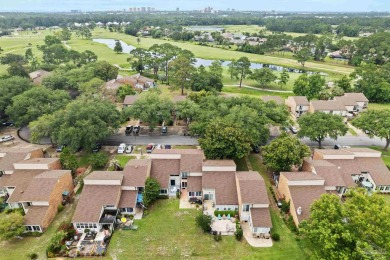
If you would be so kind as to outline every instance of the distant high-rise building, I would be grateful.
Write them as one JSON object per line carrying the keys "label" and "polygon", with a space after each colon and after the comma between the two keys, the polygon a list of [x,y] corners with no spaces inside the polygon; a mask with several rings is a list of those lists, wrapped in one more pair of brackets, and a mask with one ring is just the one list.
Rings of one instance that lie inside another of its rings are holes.
{"label": "distant high-rise building", "polygon": [[151,12],[151,7],[147,7],[147,11],[150,12]]}
{"label": "distant high-rise building", "polygon": [[227,11],[230,11],[230,8],[227,8]]}
{"label": "distant high-rise building", "polygon": [[146,7],[141,7],[141,11],[144,12],[146,12]]}
{"label": "distant high-rise building", "polygon": [[176,11],[179,12],[179,7],[178,8],[177,6]]}
{"label": "distant high-rise building", "polygon": [[134,10],[131,8],[129,8],[129,12],[132,12]]}
{"label": "distant high-rise building", "polygon": [[137,8],[137,12],[141,12],[141,8]]}

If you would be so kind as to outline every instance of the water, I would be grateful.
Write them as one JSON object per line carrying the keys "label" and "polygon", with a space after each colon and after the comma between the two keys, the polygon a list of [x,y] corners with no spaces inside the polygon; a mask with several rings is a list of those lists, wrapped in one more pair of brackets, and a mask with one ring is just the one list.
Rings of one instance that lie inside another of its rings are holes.
{"label": "water", "polygon": [[[271,69],[272,70],[276,71],[281,72],[285,69],[289,72],[294,73],[305,73],[312,74],[316,72],[307,71],[302,69],[298,69],[280,66],[278,65],[269,64],[257,63],[251,63],[250,69],[260,69],[266,67]],[[94,42],[105,44],[111,49],[114,49],[116,40],[112,39],[93,39]],[[198,67],[202,65],[206,67],[210,66],[211,64],[214,60],[203,59],[201,58],[196,58],[195,64],[193,64],[197,67]],[[128,53],[132,50],[136,49],[136,47],[129,45],[122,41],[120,41],[123,49],[123,53]],[[222,66],[228,66],[231,62],[232,61],[222,61]],[[320,74],[325,76],[329,75],[327,74],[322,72]]]}
{"label": "water", "polygon": [[194,31],[221,31],[225,28],[221,27],[215,27],[209,26],[211,27],[207,26],[204,27],[200,26],[190,26],[186,28],[187,30]]}

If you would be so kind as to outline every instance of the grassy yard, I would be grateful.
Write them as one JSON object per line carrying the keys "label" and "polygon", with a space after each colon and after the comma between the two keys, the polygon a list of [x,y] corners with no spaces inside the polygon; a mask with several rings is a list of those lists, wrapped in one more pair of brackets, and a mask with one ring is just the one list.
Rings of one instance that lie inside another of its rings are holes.
{"label": "grassy yard", "polygon": [[357,135],[356,131],[352,128],[348,128],[348,130],[350,133],[351,134],[354,136],[358,136]]}
{"label": "grassy yard", "polygon": [[273,247],[269,248],[252,248],[243,238],[243,242],[237,242],[233,236],[228,237],[224,236],[221,242],[215,242],[211,235],[203,233],[195,224],[195,216],[201,212],[195,209],[179,209],[179,202],[177,199],[159,200],[150,210],[150,214],[143,219],[135,222],[138,227],[138,231],[119,231],[114,233],[108,252],[109,259],[150,259],[161,258],[180,259],[186,257],[200,259],[284,259],[307,259],[305,245],[304,241],[297,241],[294,236],[286,227],[276,211],[271,211],[273,225],[276,231],[282,236],[280,242],[275,242]]}
{"label": "grassy yard", "polygon": [[235,158],[234,161],[237,167],[237,171],[248,171],[248,168],[246,163],[245,158],[240,158],[242,159]]}
{"label": "grassy yard", "polygon": [[232,94],[244,95],[259,96],[257,97],[272,95],[276,96],[280,96],[285,99],[289,96],[293,95],[293,93],[283,93],[279,92],[267,91],[259,89],[259,90],[244,88],[245,87],[240,88],[235,86],[224,86],[222,90],[222,92]]}
{"label": "grassy yard", "polygon": [[74,212],[77,203],[72,203],[74,204],[67,205],[61,213],[59,213],[46,231],[42,236],[38,237],[27,237],[21,240],[16,239],[5,242],[0,242],[0,259],[4,260],[27,259],[27,254],[32,253],[37,253],[40,259],[46,259],[45,251],[49,241],[53,236],[60,224],[64,222],[70,222]]}
{"label": "grassy yard", "polygon": [[120,166],[123,167],[127,164],[127,162],[131,160],[131,159],[135,159],[136,158],[135,156],[127,155],[116,155],[115,158],[115,160],[117,160]]}
{"label": "grassy yard", "polygon": [[389,205],[390,207],[390,195],[388,194],[379,194],[379,196],[380,196],[386,201],[387,205]]}
{"label": "grassy yard", "polygon": [[390,103],[369,103],[368,108],[368,109],[373,110],[379,110],[390,109]]}

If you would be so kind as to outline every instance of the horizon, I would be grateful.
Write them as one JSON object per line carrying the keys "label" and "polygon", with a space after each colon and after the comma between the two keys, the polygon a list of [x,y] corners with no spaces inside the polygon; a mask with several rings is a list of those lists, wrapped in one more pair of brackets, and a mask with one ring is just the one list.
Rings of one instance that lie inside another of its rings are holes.
{"label": "horizon", "polygon": [[216,0],[210,5],[208,1],[202,0],[178,0],[174,1],[170,0],[159,2],[148,0],[129,1],[123,0],[95,0],[91,6],[91,0],[69,0],[65,3],[59,0],[15,0],[0,8],[0,12],[20,12],[43,13],[69,12],[72,10],[77,10],[85,12],[127,11],[131,8],[151,7],[159,11],[175,11],[177,7],[181,11],[202,10],[209,6],[215,10],[224,11],[235,9],[235,11],[243,11],[266,12],[272,11],[279,12],[284,12],[325,13],[356,13],[379,12],[389,12],[390,8],[390,3],[386,0],[373,0],[369,1],[361,0],[328,0],[324,1],[316,0],[302,0],[298,1],[288,0],[275,0],[271,2],[250,0],[238,3],[232,0]]}

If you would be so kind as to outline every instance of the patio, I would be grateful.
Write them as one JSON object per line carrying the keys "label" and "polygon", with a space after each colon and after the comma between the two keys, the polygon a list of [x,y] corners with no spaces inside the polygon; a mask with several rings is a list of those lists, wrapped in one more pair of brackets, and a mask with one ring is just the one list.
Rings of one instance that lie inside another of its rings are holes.
{"label": "patio", "polygon": [[265,239],[267,238],[261,238],[253,237],[253,235],[250,229],[249,223],[245,222],[243,222],[242,221],[241,226],[243,230],[243,234],[248,243],[249,244],[253,247],[272,247],[273,243],[271,238]]}
{"label": "patio", "polygon": [[182,209],[193,209],[197,208],[196,205],[197,204],[191,203],[190,204],[189,199],[187,190],[183,189],[181,193],[180,200],[179,208]]}
{"label": "patio", "polygon": [[236,230],[236,219],[232,217],[230,218],[224,217],[222,216],[220,220],[219,218],[214,215],[215,207],[215,202],[211,200],[205,200],[203,206],[203,213],[212,217],[212,223],[211,225],[212,231],[216,231],[222,235],[234,235],[234,234]]}
{"label": "patio", "polygon": [[95,232],[83,233],[78,242],[77,245],[69,250],[69,257],[86,256],[97,256],[104,255],[106,251],[107,243],[106,244],[107,239],[110,235],[110,232],[108,230],[104,230],[100,232]]}

